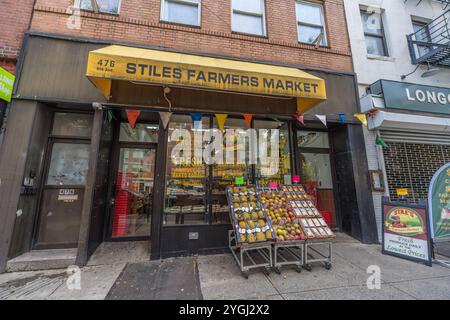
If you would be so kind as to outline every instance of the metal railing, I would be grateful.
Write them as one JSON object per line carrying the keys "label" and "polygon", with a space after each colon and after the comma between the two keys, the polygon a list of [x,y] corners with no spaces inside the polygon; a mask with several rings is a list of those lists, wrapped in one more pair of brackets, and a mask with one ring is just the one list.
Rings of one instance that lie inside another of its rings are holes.
{"label": "metal railing", "polygon": [[444,9],[447,9],[450,5],[450,0],[436,0],[436,1],[441,3],[445,6]]}
{"label": "metal railing", "polygon": [[450,9],[440,16],[415,32],[407,36],[410,53],[413,64],[422,64],[427,63],[438,66],[450,67]]}

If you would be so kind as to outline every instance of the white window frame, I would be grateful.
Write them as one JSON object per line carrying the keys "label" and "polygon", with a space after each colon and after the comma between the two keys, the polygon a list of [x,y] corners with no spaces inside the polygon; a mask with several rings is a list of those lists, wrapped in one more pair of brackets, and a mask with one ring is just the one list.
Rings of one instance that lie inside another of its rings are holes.
{"label": "white window frame", "polygon": [[[231,26],[232,32],[233,32],[255,36],[265,37],[267,36],[266,17],[266,7],[265,0],[259,0],[261,1],[262,9],[262,14],[258,14],[253,12],[239,10],[233,8],[233,0],[229,0],[231,1]],[[235,12],[236,13],[243,15],[257,17],[261,17],[262,19],[262,23],[263,33],[261,34],[243,32],[238,30],[235,30],[233,20]]]}
{"label": "white window frame", "polygon": [[[201,14],[202,6],[202,0],[161,0],[160,21],[171,23],[181,24],[191,26],[196,26],[200,27],[201,25],[201,18],[202,12]],[[165,18],[166,14],[165,9],[165,3],[167,2],[178,3],[191,5],[194,6],[196,5],[198,8],[198,13],[197,24],[184,23],[171,21]]]}
{"label": "white window frame", "polygon": [[[388,41],[386,31],[384,25],[383,11],[379,12],[372,12],[366,11],[368,10],[361,6],[360,11],[360,15],[362,23],[364,38],[365,43],[366,43],[366,39],[367,37],[380,39],[382,42],[383,47],[384,55],[374,54],[369,54],[367,48],[367,44],[366,47],[367,54],[372,55],[379,57],[389,58],[390,56],[390,52],[388,46]],[[381,31],[381,35],[371,32],[367,32],[364,28],[364,23],[363,14],[371,16],[371,15],[375,14],[379,14],[380,23]]]}
{"label": "white window frame", "polygon": [[[117,13],[114,13],[106,11],[101,11],[99,7],[99,9],[98,13],[107,14],[115,15],[119,15],[121,10],[121,8],[122,0],[119,0],[119,3]],[[81,6],[81,0],[75,0],[74,3],[74,7],[79,9],[82,10],[91,12],[95,12],[95,9],[91,10],[87,9],[82,9]],[[97,0],[93,0],[91,1],[95,1]]]}
{"label": "white window frame", "polygon": [[[300,43],[310,44],[314,44],[315,43],[304,42],[300,40],[300,34],[299,27],[303,26],[310,27],[321,28],[323,31],[323,42],[319,43],[319,46],[328,46],[328,43],[325,16],[324,7],[322,3],[312,2],[310,1],[296,0],[295,3],[296,22],[297,30],[297,38]],[[322,24],[321,25],[313,24],[297,20],[297,4],[302,4],[320,8],[321,16],[321,20]]]}

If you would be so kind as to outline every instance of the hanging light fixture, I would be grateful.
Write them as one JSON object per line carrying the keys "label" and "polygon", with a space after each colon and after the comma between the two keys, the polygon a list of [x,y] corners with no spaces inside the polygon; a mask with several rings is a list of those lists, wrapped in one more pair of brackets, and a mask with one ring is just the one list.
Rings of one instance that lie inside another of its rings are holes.
{"label": "hanging light fixture", "polygon": [[426,71],[420,76],[423,78],[427,78],[435,75],[441,72],[441,70],[432,66],[428,61],[427,64],[427,71]]}

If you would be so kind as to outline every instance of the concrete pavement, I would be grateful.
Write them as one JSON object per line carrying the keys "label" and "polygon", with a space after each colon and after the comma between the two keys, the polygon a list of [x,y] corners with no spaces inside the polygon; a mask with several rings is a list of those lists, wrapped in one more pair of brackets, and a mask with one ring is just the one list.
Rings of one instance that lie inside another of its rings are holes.
{"label": "concrete pavement", "polygon": [[[250,275],[249,281],[243,279],[231,255],[208,256],[198,257],[199,272],[203,296],[207,299],[327,299],[335,300],[368,299],[450,299],[450,269],[435,265],[431,268],[420,264],[381,254],[381,245],[364,245],[344,235],[340,235],[334,244],[333,268],[329,271],[319,265],[313,266],[312,272],[303,271],[300,275],[294,269],[283,269],[281,275],[272,272],[269,276],[256,272]],[[379,266],[381,273],[381,288],[372,290],[367,289],[367,280],[370,275],[366,272],[369,266]]]}
{"label": "concrete pavement", "polygon": [[[280,275],[273,272],[267,275],[257,271],[251,273],[248,280],[244,279],[230,254],[169,259],[157,262],[148,262],[147,243],[143,242],[139,243],[104,244],[94,255],[87,266],[81,270],[81,290],[68,290],[67,281],[69,277],[65,269],[14,273],[0,275],[0,299],[173,299],[275,299],[279,300],[306,299],[450,299],[450,269],[436,265],[431,268],[423,265],[393,257],[382,255],[380,245],[364,245],[344,235],[339,235],[334,245],[333,268],[329,271],[319,265],[313,266],[312,272],[304,271],[300,274],[293,269],[285,268]],[[381,273],[381,285],[379,289],[369,290],[366,283],[369,276],[366,269],[370,266],[378,266]]]}

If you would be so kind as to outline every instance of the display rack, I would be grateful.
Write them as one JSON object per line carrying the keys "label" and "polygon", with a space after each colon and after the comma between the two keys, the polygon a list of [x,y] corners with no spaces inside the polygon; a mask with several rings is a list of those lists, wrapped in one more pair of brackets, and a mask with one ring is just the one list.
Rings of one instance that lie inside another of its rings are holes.
{"label": "display rack", "polygon": [[273,243],[273,251],[274,255],[273,262],[273,268],[277,274],[281,274],[281,267],[286,266],[296,266],[296,271],[300,273],[302,270],[302,266],[304,265],[305,241],[284,241],[282,242],[277,242]]}
{"label": "display rack", "polygon": [[243,275],[247,278],[250,269],[263,268],[267,274],[271,267],[276,273],[281,274],[281,268],[285,266],[295,266],[298,273],[304,268],[311,272],[313,263],[322,263],[328,271],[332,266],[332,242],[335,236],[329,228],[321,215],[301,185],[289,185],[273,188],[258,187],[254,189],[258,205],[274,237],[260,242],[247,242],[242,240],[241,230],[238,225],[238,221],[234,216],[230,189],[227,190],[228,199],[230,206],[231,219],[235,229],[229,233],[229,247]]}
{"label": "display rack", "polygon": [[250,270],[260,268],[262,268],[265,274],[268,275],[273,264],[272,247],[271,242],[265,242],[249,244],[245,243],[238,243],[236,236],[235,230],[229,230],[229,247],[232,254],[241,271],[243,276],[248,280]]}
{"label": "display rack", "polygon": [[309,271],[313,270],[312,269],[312,263],[320,263],[324,264],[325,268],[329,271],[332,267],[332,263],[333,247],[332,239],[319,239],[317,240],[307,240],[305,243],[305,259],[304,268]]}

